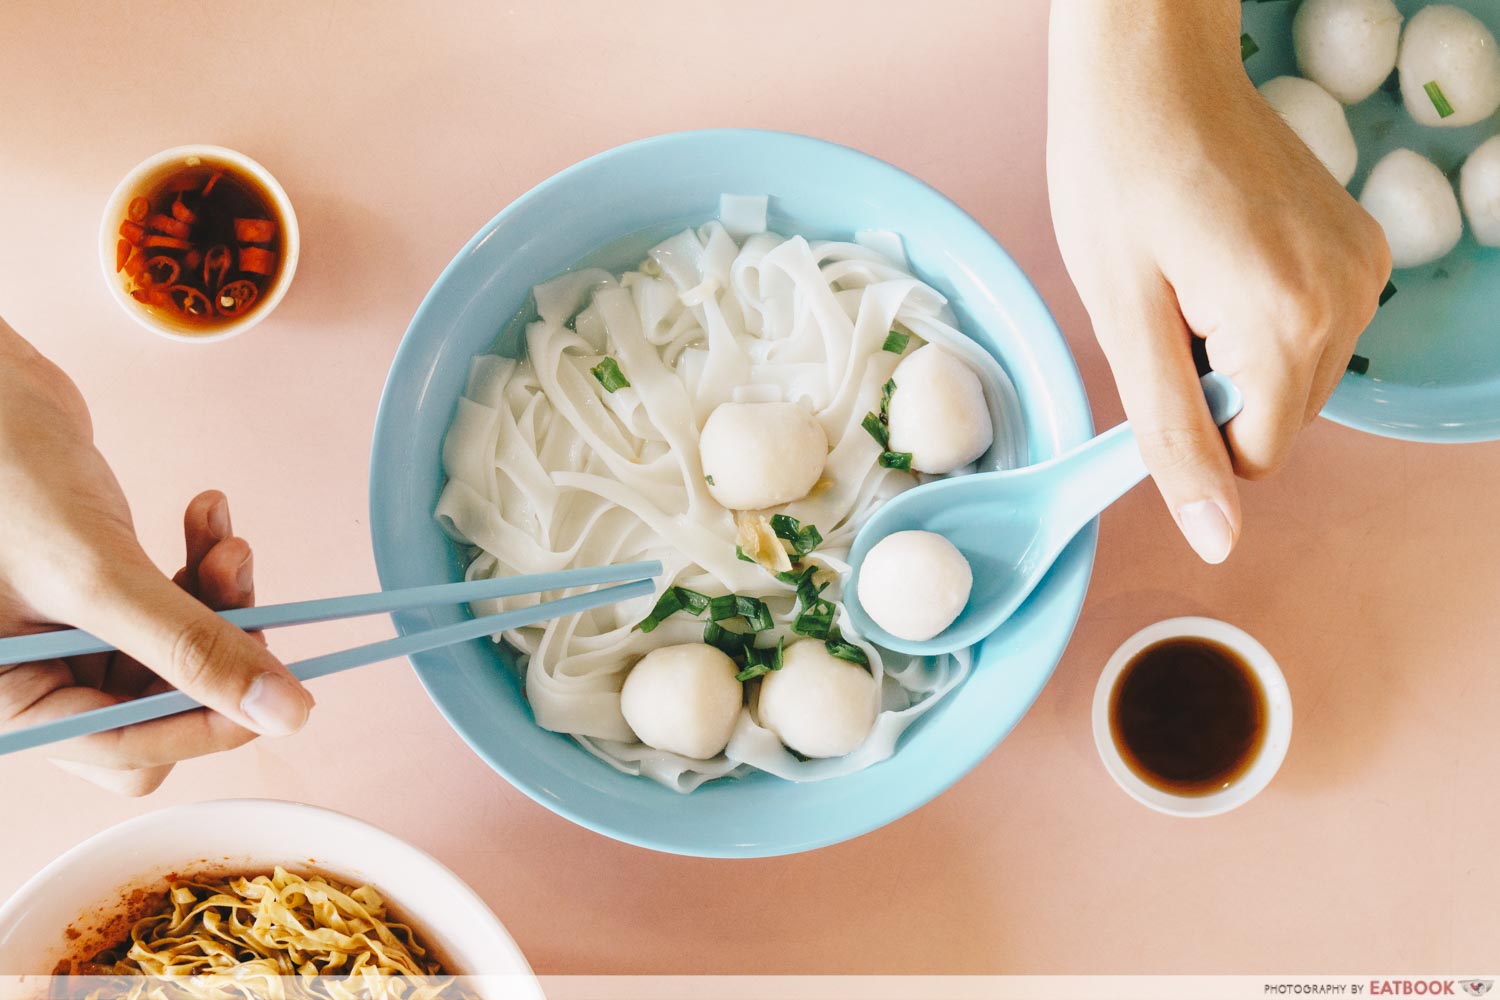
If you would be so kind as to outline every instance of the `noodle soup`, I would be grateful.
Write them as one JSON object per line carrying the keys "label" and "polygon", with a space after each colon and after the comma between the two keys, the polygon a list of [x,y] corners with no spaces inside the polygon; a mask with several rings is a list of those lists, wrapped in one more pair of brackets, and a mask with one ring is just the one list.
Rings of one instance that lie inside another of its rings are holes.
{"label": "noodle soup", "polygon": [[[860,242],[811,241],[766,230],[766,200],[725,197],[720,220],[666,237],[622,268],[617,249],[534,289],[534,310],[502,330],[497,354],[477,357],[442,451],[447,480],[435,514],[460,547],[468,579],[643,559],[659,559],[666,569],[654,596],[498,635],[523,655],[527,700],[540,727],[569,735],[606,764],[687,793],[712,780],[761,772],[791,781],[819,781],[859,771],[894,754],[903,731],[963,683],[970,653],[918,659],[876,647],[854,631],[842,606],[849,546],[869,514],[893,495],[931,477],[1021,464],[1025,447],[1019,403],[1004,368],[960,330],[942,295],[913,276],[893,233]],[[936,350],[972,384],[971,409],[955,421],[916,421],[954,438],[946,463],[927,464],[897,424],[900,401],[925,397],[904,374],[912,358]],[[535,597],[480,603],[476,615],[507,610]]]}

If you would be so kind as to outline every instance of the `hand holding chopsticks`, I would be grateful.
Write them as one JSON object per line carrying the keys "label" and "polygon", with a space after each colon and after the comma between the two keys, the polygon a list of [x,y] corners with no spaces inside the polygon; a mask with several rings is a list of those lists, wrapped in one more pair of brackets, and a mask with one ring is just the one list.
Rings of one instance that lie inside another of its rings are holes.
{"label": "hand holding chopsticks", "polygon": [[[223,612],[222,618],[244,629],[262,629],[426,607],[609,584],[617,585],[520,609],[482,617],[332,653],[288,665],[289,671],[302,682],[360,666],[487,636],[651,593],[662,566],[654,561],[611,566],[591,567],[541,574],[440,585]],[[73,715],[0,735],[0,755],[185,712],[202,706],[182,691],[168,691]],[[114,648],[84,631],[68,630],[0,640],[0,665],[101,652]]]}

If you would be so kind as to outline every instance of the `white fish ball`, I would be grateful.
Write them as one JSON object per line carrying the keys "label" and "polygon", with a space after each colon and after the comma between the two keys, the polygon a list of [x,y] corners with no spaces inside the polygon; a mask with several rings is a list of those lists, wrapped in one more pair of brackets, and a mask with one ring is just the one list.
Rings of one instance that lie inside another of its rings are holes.
{"label": "white fish ball", "polygon": [[1258,89],[1268,102],[1340,183],[1346,185],[1354,174],[1358,158],[1358,151],[1342,105],[1316,82],[1297,77],[1283,76],[1267,81]]}
{"label": "white fish ball", "polygon": [[1382,158],[1371,171],[1360,197],[1360,203],[1382,226],[1391,251],[1394,268],[1410,268],[1432,262],[1451,251],[1462,236],[1462,218],[1452,184],[1430,160],[1408,149],[1396,149]]}
{"label": "white fish ball", "polygon": [[813,415],[797,403],[783,402],[729,402],[719,405],[709,416],[700,435],[700,455],[710,494],[720,505],[733,510],[753,510],[786,504],[805,497],[822,476],[828,453],[827,435]]}
{"label": "white fish ball", "polygon": [[639,660],[629,673],[621,691],[621,710],[627,723],[640,741],[652,747],[696,759],[710,759],[725,750],[743,703],[743,686],[737,678],[738,668],[732,659],[719,649],[701,642],[655,648]]}
{"label": "white fish ball", "polygon": [[[1398,64],[1403,101],[1408,111],[1417,122],[1430,126],[1457,127],[1473,124],[1491,116],[1500,106],[1500,56],[1494,36],[1476,17],[1459,8],[1447,5],[1433,5],[1420,10],[1408,22],[1401,42]],[[1431,82],[1436,83],[1454,112],[1442,118],[1424,87]]]}
{"label": "white fish ball", "polygon": [[1396,66],[1403,17],[1391,0],[1303,0],[1293,20],[1293,40],[1299,71],[1344,104],[1359,103],[1377,90]]}
{"label": "white fish ball", "polygon": [[1486,141],[1471,153],[1461,170],[1459,186],[1463,209],[1475,238],[1481,245],[1500,246],[1500,135]]}
{"label": "white fish ball", "polygon": [[938,635],[956,620],[968,602],[973,584],[972,569],[963,554],[944,536],[928,531],[908,530],[885,536],[869,550],[859,568],[857,587],[859,604],[874,622],[893,636],[911,641],[924,641]]}
{"label": "white fish ball", "polygon": [[911,453],[913,471],[938,474],[949,473],[978,459],[993,444],[993,428],[979,376],[956,356],[934,344],[927,344],[903,359],[892,374],[896,387],[889,406],[889,438],[891,451]]}
{"label": "white fish ball", "polygon": [[809,758],[841,757],[858,748],[868,737],[879,711],[877,682],[867,668],[832,656],[823,641],[803,640],[786,647],[781,668],[762,677],[757,714],[762,725],[776,735],[786,746]]}

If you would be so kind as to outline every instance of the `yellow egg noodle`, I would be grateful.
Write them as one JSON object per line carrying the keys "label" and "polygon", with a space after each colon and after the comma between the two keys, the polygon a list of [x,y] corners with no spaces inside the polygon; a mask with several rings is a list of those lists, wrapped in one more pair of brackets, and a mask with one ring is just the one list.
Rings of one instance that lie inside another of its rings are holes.
{"label": "yellow egg noodle", "polygon": [[[710,413],[723,402],[795,401],[809,408],[825,431],[830,447],[823,478],[810,495],[776,510],[819,528],[824,542],[805,558],[834,580],[824,597],[840,603],[854,536],[873,510],[920,478],[878,465],[880,447],[861,425],[901,357],[882,348],[893,327],[946,347],[980,374],[997,438],[982,467],[1013,467],[1027,461],[1024,430],[1015,388],[994,358],[958,330],[946,299],[907,270],[898,239],[883,233],[858,243],[810,241],[759,230],[738,240],[718,221],[662,241],[636,268],[618,277],[598,268],[567,273],[534,289],[538,318],[526,328],[524,359],[478,356],[442,452],[447,481],[435,514],[447,532],[471,550],[468,579],[658,558],[666,568],[654,596],[510,632],[502,637],[523,654],[527,698],[541,727],[575,736],[585,748],[616,767],[687,793],[712,778],[758,769],[798,782],[854,772],[891,756],[904,729],[962,681],[970,666],[969,653],[916,659],[879,649],[857,636],[841,603],[837,621],[845,637],[863,649],[881,686],[882,710],[865,744],[844,758],[801,760],[756,721],[753,692],[724,754],[709,762],[682,757],[639,744],[621,713],[619,691],[630,666],[653,647],[702,641],[703,620],[677,614],[648,634],[634,627],[673,584],[711,595],[735,593],[765,600],[776,624],[765,637],[795,642],[796,590],[765,567],[736,557],[747,523],[709,496],[699,455],[699,432]],[[589,371],[607,357],[615,360],[630,385],[610,392]],[[555,595],[485,601],[475,613],[496,613]]]}
{"label": "yellow egg noodle", "polygon": [[304,878],[277,867],[272,874],[210,882],[180,881],[170,886],[164,911],[138,920],[117,950],[87,965],[92,976],[137,976],[133,982],[90,992],[90,1000],[161,1000],[178,997],[233,1000],[352,1000],[356,997],[381,996],[401,1000],[432,1000],[458,997],[453,981],[419,942],[411,928],[391,920],[382,897],[368,885],[349,889],[318,876]]}

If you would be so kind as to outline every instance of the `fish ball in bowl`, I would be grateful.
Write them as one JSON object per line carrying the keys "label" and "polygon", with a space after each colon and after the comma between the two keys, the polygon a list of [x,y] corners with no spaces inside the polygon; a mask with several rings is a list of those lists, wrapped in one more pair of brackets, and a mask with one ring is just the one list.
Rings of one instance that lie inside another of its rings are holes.
{"label": "fish ball in bowl", "polygon": [[[1401,90],[1406,110],[1418,123],[1429,126],[1456,127],[1471,125],[1491,116],[1500,106],[1500,57],[1493,34],[1476,17],[1459,8],[1442,4],[1426,7],[1414,15],[1407,24],[1399,49],[1398,66]],[[1444,102],[1452,111],[1445,115],[1438,105]]]}
{"label": "fish ball in bowl", "polygon": [[1471,153],[1461,169],[1459,183],[1462,206],[1476,241],[1485,246],[1500,246],[1500,135],[1486,141]]}
{"label": "fish ball in bowl", "polygon": [[807,496],[822,475],[828,453],[828,438],[819,422],[806,408],[791,402],[726,402],[713,409],[700,434],[700,454],[709,492],[718,503],[732,510],[755,510],[786,504]]}
{"label": "fish ball in bowl", "polygon": [[1342,105],[1322,87],[1313,81],[1291,76],[1281,76],[1268,81],[1259,88],[1261,94],[1338,181],[1342,185],[1347,185],[1354,175],[1358,157],[1355,141]]}
{"label": "fish ball in bowl", "polygon": [[902,360],[891,376],[896,386],[889,405],[889,447],[892,452],[911,454],[911,470],[924,473],[947,474],[974,462],[992,446],[994,429],[980,379],[970,367],[953,354],[934,344],[927,344]]}
{"label": "fish ball in bowl", "polygon": [[1375,92],[1395,69],[1403,17],[1391,0],[1304,0],[1293,19],[1293,42],[1298,66],[1301,73],[1343,104],[1357,104]]}
{"label": "fish ball in bowl", "polygon": [[1441,258],[1455,247],[1462,235],[1462,220],[1456,196],[1446,176],[1428,159],[1409,149],[1396,149],[1382,158],[1371,171],[1360,197],[1360,203],[1381,225],[1390,248],[1394,268],[1407,268],[1420,266]]}
{"label": "fish ball in bowl", "polygon": [[719,649],[701,642],[655,648],[642,657],[627,676],[621,691],[621,710],[628,725],[641,741],[651,747],[704,761],[721,753],[729,741],[744,698],[736,663]]}
{"label": "fish ball in bowl", "polygon": [[789,748],[809,758],[841,757],[856,750],[871,733],[879,708],[879,689],[873,676],[864,666],[833,656],[823,641],[801,640],[785,648],[782,667],[763,676],[758,701],[758,721]]}
{"label": "fish ball in bowl", "polygon": [[973,584],[972,569],[963,554],[944,536],[928,531],[908,530],[887,535],[869,550],[861,565],[857,583],[857,597],[866,614],[887,633],[907,641],[925,641],[939,634],[956,620],[968,602]]}

